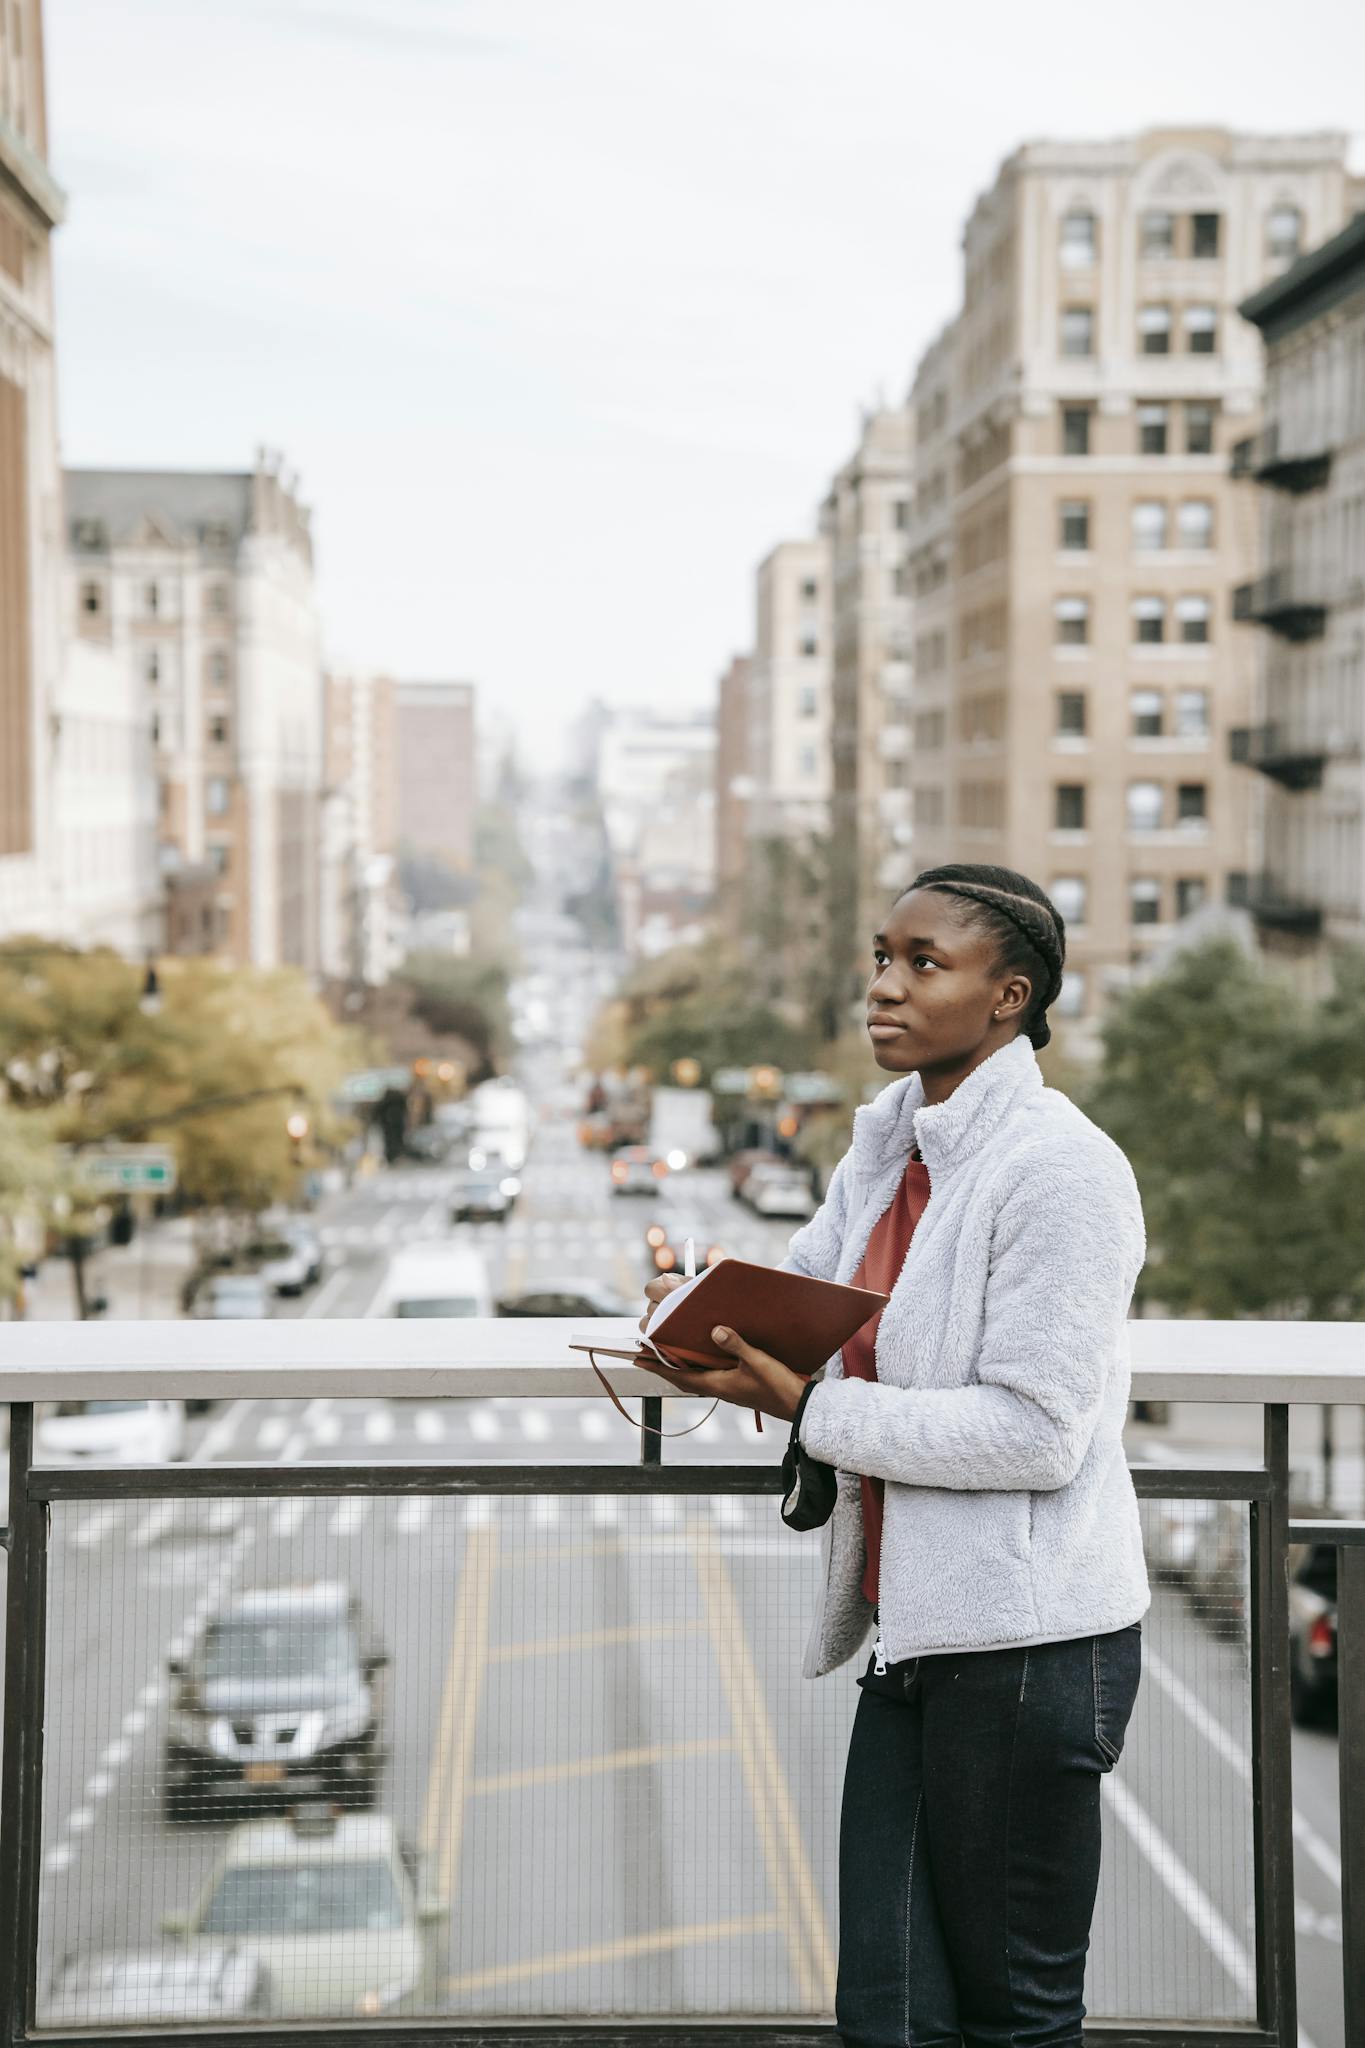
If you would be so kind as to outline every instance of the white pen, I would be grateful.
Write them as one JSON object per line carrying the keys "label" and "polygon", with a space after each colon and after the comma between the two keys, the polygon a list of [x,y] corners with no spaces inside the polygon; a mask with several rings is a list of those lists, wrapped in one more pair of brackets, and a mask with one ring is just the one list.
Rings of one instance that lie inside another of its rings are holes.
{"label": "white pen", "polygon": [[694,1239],[689,1235],[685,1240],[684,1251],[684,1277],[689,1279],[696,1277],[695,1248]]}

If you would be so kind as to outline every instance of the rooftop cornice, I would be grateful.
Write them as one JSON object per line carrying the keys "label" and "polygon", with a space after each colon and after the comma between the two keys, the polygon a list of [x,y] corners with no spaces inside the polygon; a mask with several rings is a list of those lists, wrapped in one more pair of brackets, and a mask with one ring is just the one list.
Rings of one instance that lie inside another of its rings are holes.
{"label": "rooftop cornice", "polygon": [[65,218],[66,197],[43,161],[6,118],[0,115],[0,180],[13,186],[24,200],[36,210],[49,228],[59,226]]}

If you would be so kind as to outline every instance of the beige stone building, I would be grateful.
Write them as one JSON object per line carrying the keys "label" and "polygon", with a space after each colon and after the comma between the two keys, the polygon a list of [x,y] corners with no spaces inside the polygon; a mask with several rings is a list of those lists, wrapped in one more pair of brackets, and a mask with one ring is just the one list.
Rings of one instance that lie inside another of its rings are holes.
{"label": "beige stone building", "polygon": [[397,839],[402,853],[438,862],[459,874],[468,874],[473,867],[475,814],[477,805],[477,765],[474,685],[460,682],[402,682],[396,688],[397,788],[398,792]]}
{"label": "beige stone building", "polygon": [[[322,682],[309,515],[277,456],[261,454],[251,472],[67,471],[70,630],[87,651],[106,649],[135,688],[154,753],[158,798],[156,834],[166,892],[168,943],[264,966],[290,964],[316,970],[319,940],[319,837],[322,784]],[[189,915],[176,900],[182,891],[193,908]]]}
{"label": "beige stone building", "polygon": [[400,939],[397,866],[398,783],[397,689],[390,677],[361,673],[326,676],[324,694],[324,789],[322,855],[320,966],[325,978],[356,984],[382,985],[396,963]]}
{"label": "beige stone building", "polygon": [[912,700],[914,861],[993,860],[1024,870],[1050,888],[1069,924],[1071,970],[1059,1010],[1089,1019],[1181,918],[1206,901],[1242,898],[1249,870],[1247,780],[1228,760],[1228,730],[1248,721],[1252,651],[1232,626],[1231,590],[1254,574],[1258,545],[1254,512],[1228,474],[1228,449],[1256,420],[1262,381],[1260,337],[1238,315],[1239,301],[1344,220],[1353,199],[1342,135],[1252,137],[1194,128],[1088,143],[1031,143],[1010,156],[965,227],[963,307],[919,363],[912,391],[916,438],[911,567],[917,653]]}
{"label": "beige stone building", "polygon": [[715,870],[717,906],[728,929],[736,930],[741,911],[748,854],[749,822],[755,788],[750,754],[752,657],[736,655],[719,680],[717,698],[715,768]]}
{"label": "beige stone building", "polygon": [[1250,783],[1254,851],[1247,902],[1270,950],[1318,951],[1320,940],[1365,942],[1365,457],[1365,212],[1244,303],[1243,314],[1262,335],[1266,349],[1265,417],[1262,429],[1233,449],[1233,473],[1258,483],[1263,539],[1258,577],[1234,593],[1233,614],[1259,642],[1253,723],[1231,733],[1232,756]]}
{"label": "beige stone building", "polygon": [[910,871],[910,694],[913,669],[913,604],[906,560],[912,485],[913,420],[908,408],[877,408],[866,413],[857,447],[835,475],[821,509],[820,526],[830,556],[832,645],[830,678],[831,830],[834,905],[831,938],[842,954],[839,977],[853,999],[859,990],[885,896],[901,888]]}
{"label": "beige stone building", "polygon": [[748,688],[750,720],[748,755],[752,787],[748,824],[749,835],[765,838],[798,837],[821,831],[826,826],[829,785],[829,686],[831,651],[831,584],[829,550],[823,536],[779,542],[759,565],[755,575],[754,650]]}

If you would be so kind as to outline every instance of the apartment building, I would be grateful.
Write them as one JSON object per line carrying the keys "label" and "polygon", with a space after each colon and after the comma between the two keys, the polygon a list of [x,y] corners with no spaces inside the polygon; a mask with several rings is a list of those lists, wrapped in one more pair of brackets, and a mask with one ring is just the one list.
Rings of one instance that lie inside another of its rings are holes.
{"label": "apartment building", "polygon": [[822,831],[827,823],[829,783],[829,687],[831,656],[831,585],[829,547],[823,537],[782,541],[761,561],[755,574],[754,650],[749,685],[749,769],[753,783],[748,824],[750,835],[762,838],[799,837]]}
{"label": "apartment building", "polygon": [[51,774],[51,716],[60,660],[61,488],[57,449],[51,238],[63,215],[63,198],[48,169],[42,24],[39,0],[22,0],[0,9],[0,932],[38,929],[50,922],[54,855]]}
{"label": "apartment building", "polygon": [[834,913],[829,937],[838,955],[836,981],[856,997],[886,894],[902,887],[910,872],[910,691],[913,668],[913,607],[906,560],[912,483],[913,422],[908,408],[879,408],[865,412],[857,447],[837,472],[821,507],[819,523],[830,572],[830,823]]}
{"label": "apartment building", "polygon": [[595,780],[611,855],[618,927],[626,954],[646,958],[703,938],[715,888],[716,725],[710,712],[669,714],[643,706],[609,708],[599,729]]}
{"label": "apartment building", "polygon": [[326,676],[324,688],[324,782],[320,956],[321,971],[328,979],[375,986],[386,981],[397,960],[400,937],[397,894],[398,764],[396,685],[390,677],[362,673]]}
{"label": "apartment building", "polygon": [[397,834],[399,849],[404,855],[435,862],[458,874],[468,874],[473,868],[478,782],[475,686],[469,682],[399,682],[395,692],[398,809]]}
{"label": "apartment building", "polygon": [[749,821],[756,787],[751,766],[751,715],[750,698],[753,670],[753,657],[736,655],[718,682],[715,763],[715,870],[718,907],[729,927],[735,929],[740,914],[748,855]]}
{"label": "apartment building", "polygon": [[1108,989],[1124,983],[1181,918],[1206,901],[1243,898],[1249,873],[1247,781],[1228,761],[1228,731],[1248,721],[1252,654],[1232,628],[1231,591],[1255,572],[1257,521],[1228,473],[1228,448],[1254,424],[1263,387],[1260,338],[1237,314],[1240,301],[1345,219],[1353,194],[1343,135],[1253,137],[1189,128],[1095,143],[1031,143],[1010,156],[966,223],[962,309],[920,360],[911,396],[916,428],[910,569],[918,655],[912,689],[914,855],[917,868],[947,859],[1001,861],[1043,881],[1069,922],[1071,970],[1058,1009],[1073,1019],[1094,1019]]}
{"label": "apartment building", "polygon": [[1263,540],[1258,576],[1234,592],[1233,614],[1258,640],[1253,723],[1230,734],[1231,756],[1251,782],[1254,857],[1247,901],[1268,950],[1318,953],[1320,940],[1365,942],[1365,404],[1365,213],[1358,213],[1348,226],[1243,303],[1242,314],[1262,336],[1266,353],[1265,417],[1261,430],[1233,448],[1232,475],[1257,483]]}
{"label": "apartment building", "polygon": [[70,630],[88,656],[104,649],[134,688],[154,754],[157,797],[156,841],[167,898],[167,944],[261,965],[318,965],[320,808],[322,784],[322,686],[309,514],[277,456],[262,451],[250,472],[67,471]]}

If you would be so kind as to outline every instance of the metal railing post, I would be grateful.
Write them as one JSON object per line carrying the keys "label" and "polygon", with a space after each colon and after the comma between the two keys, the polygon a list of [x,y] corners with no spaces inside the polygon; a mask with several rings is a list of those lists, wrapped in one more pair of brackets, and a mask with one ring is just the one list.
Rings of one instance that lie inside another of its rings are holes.
{"label": "metal railing post", "polygon": [[648,1395],[642,1398],[641,1423],[641,1462],[646,1465],[659,1465],[662,1461],[662,1395]]}
{"label": "metal railing post", "polygon": [[1285,2048],[1296,2048],[1298,2037],[1296,1978],[1290,1717],[1288,1657],[1288,1406],[1267,1402],[1263,1414],[1264,1463],[1270,1481],[1268,1497],[1250,1504],[1250,1576],[1251,1732],[1257,2003],[1259,2025]]}
{"label": "metal railing post", "polygon": [[1365,2048],[1365,1544],[1346,1542],[1338,1546],[1338,1752],[1341,1847],[1345,2048]]}
{"label": "metal railing post", "polygon": [[33,1403],[14,1403],[11,1408],[6,1631],[3,1716],[3,1760],[0,1771],[0,1926],[6,1931],[0,1943],[0,2048],[10,2048],[27,2037],[33,2012],[40,1876],[48,1511],[45,1501],[30,1499],[29,1484],[33,1439]]}

